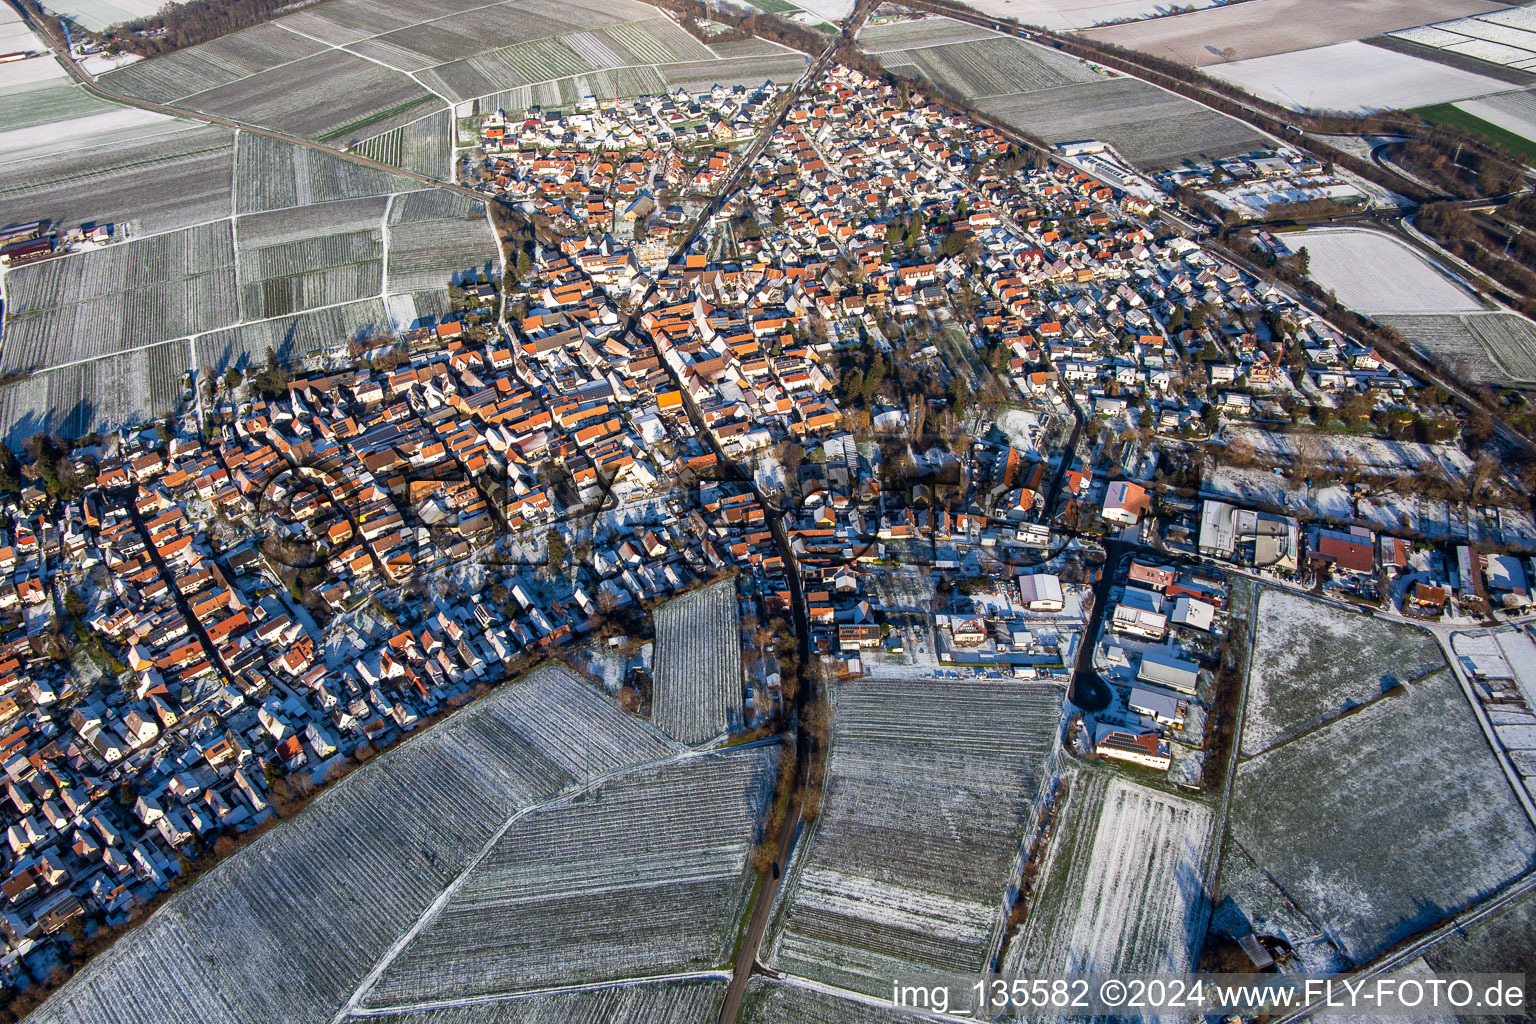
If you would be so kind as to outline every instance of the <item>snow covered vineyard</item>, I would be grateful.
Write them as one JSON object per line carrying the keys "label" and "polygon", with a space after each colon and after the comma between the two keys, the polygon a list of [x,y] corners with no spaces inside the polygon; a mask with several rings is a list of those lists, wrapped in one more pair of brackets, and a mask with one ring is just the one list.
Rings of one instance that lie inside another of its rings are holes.
{"label": "snow covered vineyard", "polygon": [[743,684],[736,585],[733,578],[661,605],[655,612],[656,643],[652,721],[660,730],[681,742],[694,745],[711,740],[741,722]]}
{"label": "snow covered vineyard", "polygon": [[1148,788],[1096,771],[1083,771],[1073,776],[1027,920],[1005,956],[1004,973],[1022,975],[1031,971],[1184,972],[1194,970],[1209,911],[1202,878],[1215,815],[1207,805]]}
{"label": "snow covered vineyard", "polygon": [[771,797],[777,748],[770,745],[694,757],[631,773],[529,812],[511,827],[436,917],[386,969],[364,1000],[370,1008],[393,1007],[641,976],[723,968],[730,961],[740,915],[752,879],[746,866],[763,808]]}
{"label": "snow covered vineyard", "polygon": [[[137,1024],[252,1021],[330,1022],[391,948],[478,857],[492,864],[498,835],[515,845],[529,842],[530,831],[508,821],[521,810],[571,791],[551,806],[573,803],[580,784],[640,766],[693,758],[617,709],[610,697],[553,665],[496,692],[349,776],[320,796],[309,810],[255,841],[180,894],[73,977],[29,1019],[38,1023]],[[722,812],[722,846],[709,862],[722,872],[743,855],[745,808],[766,754],[704,759],[736,788],[709,797]],[[522,819],[574,827],[582,815],[568,808]],[[648,872],[662,871],[667,858],[660,852],[648,854]],[[612,801],[627,789],[587,794],[586,800]],[[632,841],[648,829],[632,818],[625,832]],[[461,909],[447,919],[463,921]]]}
{"label": "snow covered vineyard", "polygon": [[763,960],[778,971],[873,995],[889,994],[890,979],[919,968],[976,973],[988,966],[1000,941],[1003,918],[1019,878],[1022,845],[1036,819],[1041,793],[1055,773],[1063,692],[1057,687],[1004,680],[921,679],[903,680],[863,678],[838,688],[832,696],[834,727],[824,809],[814,831],[801,840]]}
{"label": "snow covered vineyard", "polygon": [[489,1002],[468,1000],[459,1005],[362,1018],[374,1024],[611,1024],[615,1022],[644,1022],[648,1024],[702,1024],[717,1018],[726,993],[726,981],[722,978],[640,982],[617,986],[570,991]]}

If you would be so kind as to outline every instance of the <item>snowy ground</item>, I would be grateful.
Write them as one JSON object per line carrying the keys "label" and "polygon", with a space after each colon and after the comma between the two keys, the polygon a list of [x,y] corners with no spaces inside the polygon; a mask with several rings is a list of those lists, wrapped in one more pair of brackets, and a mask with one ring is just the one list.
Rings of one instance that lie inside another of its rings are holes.
{"label": "snowy ground", "polygon": [[1033,971],[1182,972],[1194,969],[1209,910],[1201,880],[1212,831],[1213,812],[1204,803],[1174,796],[1098,771],[1077,774],[1025,926],[1009,950],[1003,974],[1022,974]]}
{"label": "snowy ground", "polygon": [[1355,706],[1374,700],[1399,683],[1408,683],[1446,664],[1438,645],[1427,631],[1346,610],[1291,592],[1270,589],[1261,593],[1249,671],[1248,695],[1241,752],[1249,757],[1334,718]]}
{"label": "snowy ground", "polygon": [[[1536,836],[1478,726],[1460,687],[1448,667],[1360,711],[1240,764],[1228,820],[1232,840],[1224,855],[1222,888],[1238,905],[1222,913],[1238,912],[1254,921],[1292,921],[1285,936],[1296,942],[1320,931],[1353,963],[1365,963],[1404,938],[1473,903],[1536,863]],[[1274,884],[1241,884],[1241,858],[1249,856]]]}
{"label": "snowy ground", "polygon": [[1169,11],[1173,7],[1196,9],[1215,6],[1218,0],[1189,0],[1176,4],[1161,0],[1052,0],[972,0],[967,5],[985,15],[1012,18],[1025,25],[1034,25],[1057,30],[1078,29],[1120,20],[1142,19]]}
{"label": "snowy ground", "polygon": [[996,426],[1008,439],[1010,445],[1026,455],[1038,457],[1037,440],[1043,430],[1038,413],[1019,409],[1009,409],[1004,411],[997,417]]}
{"label": "snowy ground", "polygon": [[157,12],[164,5],[158,0],[51,0],[47,5],[49,10],[71,19],[83,27],[92,31],[100,31],[114,25],[148,16]]}
{"label": "snowy ground", "polygon": [[1364,112],[1406,108],[1484,96],[1514,90],[1520,87],[1438,63],[1354,41],[1209,66],[1206,71],[1261,97],[1297,110],[1324,110]]}
{"label": "snowy ground", "polygon": [[1431,445],[1344,434],[1302,434],[1284,433],[1240,425],[1227,428],[1223,436],[1229,441],[1241,438],[1251,444],[1256,455],[1266,461],[1288,463],[1309,449],[1320,464],[1341,466],[1353,463],[1362,469],[1374,469],[1391,474],[1415,472],[1426,460],[1432,460],[1454,480],[1464,477],[1473,468],[1473,460],[1463,451],[1448,445]]}
{"label": "snowy ground", "polygon": [[1475,116],[1527,139],[1536,140],[1536,97],[1524,91],[1518,93],[1501,94],[1487,98],[1457,102],[1455,106]]}
{"label": "snowy ground", "polygon": [[1377,231],[1351,228],[1317,228],[1286,235],[1286,244],[1292,251],[1307,250],[1311,277],[1324,288],[1333,291],[1341,304],[1372,314],[1478,311],[1484,307],[1466,290],[1400,240]]}

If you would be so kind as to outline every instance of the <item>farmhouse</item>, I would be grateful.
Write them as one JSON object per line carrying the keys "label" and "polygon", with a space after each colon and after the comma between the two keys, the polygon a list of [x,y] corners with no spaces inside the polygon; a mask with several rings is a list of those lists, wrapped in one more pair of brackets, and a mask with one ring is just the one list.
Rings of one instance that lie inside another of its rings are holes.
{"label": "farmhouse", "polygon": [[1165,772],[1172,764],[1168,743],[1154,735],[1135,735],[1115,729],[1102,737],[1095,746],[1095,753],[1102,757],[1122,761]]}

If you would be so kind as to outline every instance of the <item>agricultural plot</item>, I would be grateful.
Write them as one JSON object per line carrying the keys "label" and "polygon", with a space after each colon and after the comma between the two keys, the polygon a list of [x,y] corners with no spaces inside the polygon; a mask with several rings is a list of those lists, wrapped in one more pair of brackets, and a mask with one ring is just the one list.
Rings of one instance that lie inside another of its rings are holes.
{"label": "agricultural plot", "polygon": [[1296,110],[1324,110],[1362,113],[1416,107],[1515,90],[1517,86],[1442,64],[1351,40],[1310,49],[1212,65],[1207,72],[1257,96]]}
{"label": "agricultural plot", "polygon": [[616,708],[612,700],[560,668],[549,666],[485,698],[327,789],[305,813],[268,833],[200,879],[71,978],[30,1018],[38,1024],[67,1021],[100,1024],[154,1024],[187,1021],[279,1020],[301,1024],[330,1021],[386,950],[497,835],[511,815],[587,776],[674,756],[674,750]]}
{"label": "agricultural plot", "polygon": [[71,438],[147,422],[175,410],[181,403],[184,375],[190,367],[190,350],[184,339],[38,373],[0,389],[0,440],[15,449],[37,432]]}
{"label": "agricultural plot", "polygon": [[1227,61],[1229,48],[1238,60],[1356,40],[1453,14],[1469,14],[1496,9],[1500,4],[1486,0],[1354,0],[1345,6],[1325,0],[1249,0],[1243,3],[1217,6],[1177,17],[1093,29],[1083,33],[1090,38],[1200,67]]}
{"label": "agricultural plot", "polygon": [[7,274],[6,344],[0,355],[0,372],[27,372],[211,330],[236,321],[233,239],[226,220],[20,267]]}
{"label": "agricultural plot", "polygon": [[383,226],[378,224],[369,229],[316,235],[307,238],[260,247],[242,244],[239,259],[241,290],[241,320],[250,320],[281,316],[313,308],[350,302],[379,295],[382,288],[383,264]]}
{"label": "agricultural plot", "polygon": [[1460,376],[1475,383],[1506,387],[1536,386],[1536,323],[1518,314],[1502,312],[1464,314],[1391,316],[1382,318],[1416,346],[1448,366]]}
{"label": "agricultural plot", "polygon": [[1022,930],[1009,949],[1003,973],[1084,971],[1122,973],[1188,972],[1196,966],[1209,912],[1203,878],[1215,814],[1205,804],[1141,786],[1104,772],[1084,772],[1074,777],[1067,810],[1053,841],[1068,848],[1053,850]]}
{"label": "agricultural plot", "polygon": [[235,189],[238,214],[253,213],[361,197],[419,190],[423,186],[413,180],[359,165],[336,156],[267,137],[242,133],[238,138]]}
{"label": "agricultural plot", "polygon": [[1305,247],[1310,258],[1309,273],[1320,286],[1334,292],[1338,300],[1346,306],[1371,314],[1479,311],[1484,307],[1467,290],[1400,240],[1381,232],[1351,228],[1316,228],[1286,236],[1286,244],[1295,252]]}
{"label": "agricultural plot", "polygon": [[391,325],[383,303],[378,297],[336,306],[246,323],[200,336],[195,340],[199,366],[209,365],[218,373],[232,367],[245,367],[264,362],[269,351],[286,364],[313,354],[342,346],[354,339],[364,339],[385,332]]}
{"label": "agricultural plot", "polygon": [[[344,141],[372,134],[365,129],[387,118],[410,110],[418,117],[441,103],[412,78],[345,51],[329,51],[252,75],[225,85],[181,97],[178,102],[194,109],[223,115],[323,141]],[[317,83],[323,83],[325,102],[315,102]]]}
{"label": "agricultural plot", "polygon": [[928,47],[965,42],[995,39],[997,34],[969,23],[941,17],[925,17],[879,24],[867,24],[858,31],[857,41],[860,48],[875,56],[890,52],[909,50],[916,47]]}
{"label": "agricultural plot", "polygon": [[653,724],[672,738],[691,745],[702,744],[741,724],[743,695],[739,613],[734,579],[721,582],[664,604],[655,611],[656,644],[654,666]]}
{"label": "agricultural plot", "polygon": [[845,998],[758,975],[749,980],[739,1019],[743,1024],[910,1024],[915,1018],[910,1011],[881,1007]]}
{"label": "agricultural plot", "polygon": [[1059,30],[1075,30],[1098,24],[1129,19],[1142,19],[1165,13],[1174,7],[1184,10],[1195,10],[1212,6],[1220,0],[1197,0],[1171,5],[1161,0],[973,0],[966,5],[988,16],[1012,19],[1023,25],[1034,25]]}
{"label": "agricultural plot", "polygon": [[619,986],[432,1009],[415,1009],[397,1014],[386,1014],[368,1018],[381,1024],[703,1024],[717,1018],[726,993],[726,981],[705,979],[670,982],[638,982]]}
{"label": "agricultural plot", "polygon": [[[41,55],[0,65],[0,155],[18,147],[10,141],[7,133],[34,126],[69,120],[116,109],[111,105],[91,95],[75,82],[52,56]],[[12,51],[16,46],[31,48],[39,46],[37,40],[23,27],[17,35],[14,46],[0,39],[0,51]],[[8,24],[0,20],[0,31]]]}
{"label": "agricultural plot", "polygon": [[93,31],[100,31],[110,26],[152,15],[161,7],[159,0],[58,0],[48,5],[49,10],[67,18],[84,28]]}
{"label": "agricultural plot", "polygon": [[57,145],[32,146],[25,152],[0,155],[0,224],[47,218],[61,224],[112,223],[134,235],[182,228],[230,215],[230,182],[234,158],[233,133],[218,127],[194,127],[188,122],[162,118],[149,129],[139,123],[133,138],[121,138],[111,131],[84,144],[70,126],[79,127],[80,121],[65,123],[66,132]]}
{"label": "agricultural plot", "polygon": [[[1525,91],[1511,93],[1501,93],[1479,99],[1462,101],[1454,104],[1455,108],[1484,123],[1472,122],[1473,128],[1483,134],[1496,136],[1502,131],[1518,137],[1510,145],[1517,154],[1523,147],[1528,157],[1536,141],[1536,97]],[[1522,147],[1514,146],[1521,139],[1527,144]]]}
{"label": "agricultural plot", "polygon": [[355,144],[352,151],[368,158],[417,173],[447,179],[452,176],[451,156],[452,124],[449,110],[443,109]]}
{"label": "agricultural plot", "polygon": [[[809,58],[797,53],[785,52],[779,54],[742,60],[721,61],[664,65],[655,69],[638,69],[662,73],[666,89],[673,90],[680,88],[693,92],[705,91],[717,84],[727,88],[738,85],[751,89],[770,81],[780,85],[789,85],[805,72]],[[634,95],[644,90],[636,90]]]}
{"label": "agricultural plot", "polygon": [[423,191],[396,198],[391,208],[389,220],[389,249],[386,267],[386,290],[390,293],[445,290],[448,283],[481,273],[498,275],[499,248],[480,203],[456,193],[441,191]]}
{"label": "agricultural plot", "polygon": [[223,86],[326,51],[327,45],[283,29],[275,24],[263,24],[192,47],[140,62],[102,76],[103,83],[121,93],[139,98],[164,102]]}
{"label": "agricultural plot", "polygon": [[1049,143],[1095,138],[1110,143],[1129,160],[1147,166],[1171,166],[1191,158],[1212,159],[1251,151],[1265,143],[1265,137],[1240,122],[1132,77],[1104,78],[1087,65],[1050,49],[945,19],[926,19],[869,27],[860,33],[860,45],[871,51],[884,66],[902,76],[937,83],[955,91],[983,111]]}
{"label": "agricultural plot", "polygon": [[873,995],[889,994],[890,979],[923,970],[979,973],[996,951],[1009,898],[1018,882],[1023,841],[1036,817],[1040,792],[1054,775],[1063,695],[1060,688],[1005,680],[899,679],[863,678],[840,687],[833,696],[833,728],[824,806],[813,833],[806,835],[781,895],[771,938],[761,958],[777,970]]}
{"label": "agricultural plot", "polygon": [[947,45],[929,46],[899,51],[900,59],[916,68],[923,77],[949,87],[970,98],[981,98],[1007,94],[1030,93],[1099,79],[1095,73],[1077,62],[1020,40],[994,35],[987,39]]}
{"label": "agricultural plot", "polygon": [[[1519,7],[1508,7],[1470,17],[1452,19],[1390,33],[1395,38],[1452,54],[1459,54],[1494,64],[1529,71],[1536,66],[1536,18],[1530,10]],[[1456,13],[1442,9],[1435,12],[1440,16]]]}
{"label": "agricultural plot", "polygon": [[1190,160],[1207,161],[1249,152],[1269,144],[1265,136],[1241,122],[1144,82],[1122,77],[1059,87],[1051,90],[984,99],[976,105],[985,112],[1052,143],[1090,138],[1108,142],[1126,159],[1142,167],[1170,167]]}
{"label": "agricultural plot", "polygon": [[1241,747],[1243,754],[1250,757],[1380,697],[1398,683],[1409,683],[1447,664],[1438,645],[1430,634],[1410,625],[1372,618],[1290,592],[1266,589],[1261,593],[1248,678],[1248,696]]}
{"label": "agricultural plot", "polygon": [[444,999],[509,993],[526,989],[723,967],[730,959],[752,878],[747,863],[763,811],[772,794],[777,748],[761,747],[690,759],[634,773],[538,808],[516,821],[436,916],[385,970],[364,1001],[375,1008]]}
{"label": "agricultural plot", "polygon": [[[1536,836],[1489,748],[1458,683],[1447,667],[1368,707],[1240,763],[1228,821],[1232,841],[1225,850],[1221,885],[1234,904],[1230,911],[1252,921],[1303,920],[1309,933],[1320,933],[1349,964],[1368,961],[1402,939],[1467,906],[1530,867],[1536,857]],[[1250,859],[1268,883],[1226,884],[1239,857]]]}

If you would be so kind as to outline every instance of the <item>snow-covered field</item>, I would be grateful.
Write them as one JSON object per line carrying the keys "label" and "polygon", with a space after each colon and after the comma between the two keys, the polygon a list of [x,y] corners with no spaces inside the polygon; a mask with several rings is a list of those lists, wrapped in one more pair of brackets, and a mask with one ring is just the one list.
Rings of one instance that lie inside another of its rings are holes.
{"label": "snow-covered field", "polygon": [[889,994],[890,979],[918,970],[976,973],[984,969],[999,942],[1009,891],[1018,883],[1021,855],[1043,785],[1053,776],[1063,695],[1059,687],[1002,680],[931,678],[915,680],[860,678],[837,688],[832,696],[833,732],[824,806],[813,831],[806,834],[785,884],[763,961],[779,971],[874,995]]}
{"label": "snow-covered field", "polygon": [[1389,34],[1413,43],[1471,57],[1495,64],[1527,70],[1536,65],[1536,12],[1524,7],[1512,7],[1479,15],[1409,28]]}
{"label": "snow-covered field", "polygon": [[[1231,837],[1224,856],[1222,888],[1249,920],[1291,921],[1286,937],[1296,942],[1321,933],[1350,963],[1364,963],[1406,937],[1471,904],[1536,863],[1536,835],[1494,757],[1460,686],[1447,667],[1372,706],[1240,763],[1229,818]],[[1228,884],[1228,872],[1240,882],[1243,857],[1250,857],[1273,883]]]}
{"label": "snow-covered field", "polygon": [[1369,314],[1480,311],[1483,306],[1467,291],[1401,241],[1378,231],[1350,228],[1317,228],[1284,236],[1291,251],[1307,250],[1311,277],[1324,288],[1334,291],[1340,303]]}
{"label": "snow-covered field", "polygon": [[736,584],[732,578],[660,605],[655,614],[656,648],[654,679],[653,723],[669,736],[689,744],[700,744],[724,733],[742,720],[743,683]]}
{"label": "snow-covered field", "polygon": [[48,9],[74,21],[88,30],[100,31],[110,26],[152,15],[164,5],[158,0],[51,0],[47,5]]}
{"label": "snow-covered field", "polygon": [[[1523,92],[1499,94],[1480,99],[1461,101],[1454,105],[1475,116],[1530,140],[1536,140],[1536,98],[1529,93]],[[1536,63],[1536,53],[1531,58]]]}
{"label": "snow-covered field", "polygon": [[1073,778],[1069,812],[1063,818],[1022,931],[1010,946],[1004,973],[1079,971],[1090,972],[1186,972],[1196,966],[1209,908],[1202,881],[1212,832],[1213,813],[1205,804],[1144,787],[1103,772],[1084,772]]}
{"label": "snow-covered field", "polygon": [[1234,84],[1258,96],[1294,109],[1364,112],[1406,108],[1478,97],[1515,90],[1519,86],[1353,40],[1314,48],[1212,65],[1205,69],[1210,74]]}
{"label": "snow-covered field", "polygon": [[1374,700],[1397,683],[1407,683],[1446,665],[1439,646],[1429,634],[1413,626],[1370,617],[1287,591],[1266,590],[1261,593],[1249,671],[1247,704],[1241,747],[1244,756],[1253,756],[1291,737],[1332,720],[1352,707]]}
{"label": "snow-covered field", "polygon": [[1194,9],[1215,6],[1218,0],[1187,0],[1178,4],[1162,0],[970,0],[967,6],[988,16],[1012,18],[1024,25],[1035,25],[1056,30],[1078,29],[1125,19],[1141,19],[1167,12],[1175,7]]}

